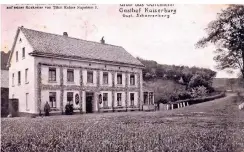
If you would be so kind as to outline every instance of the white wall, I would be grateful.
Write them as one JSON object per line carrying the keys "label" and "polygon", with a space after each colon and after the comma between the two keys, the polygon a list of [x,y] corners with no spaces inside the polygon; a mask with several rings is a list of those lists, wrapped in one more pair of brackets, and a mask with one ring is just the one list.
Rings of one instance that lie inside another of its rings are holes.
{"label": "white wall", "polygon": [[[21,31],[20,30],[19,36],[18,34],[16,45],[12,53],[12,57],[10,61],[9,74],[9,98],[13,97],[19,99],[19,112],[22,112],[37,113],[36,109],[36,103],[35,84],[35,77],[34,72],[35,74],[34,65],[34,57],[30,56],[31,55],[27,54],[33,51],[33,49]],[[29,110],[26,109],[26,93],[29,93],[29,97],[28,104]],[[28,68],[28,83],[25,82],[25,69]],[[21,83],[20,85],[16,84],[18,83],[18,71],[21,71]],[[25,47],[25,58],[22,58],[22,48]],[[14,72],[14,80],[15,84],[13,86],[12,81],[12,75]],[[16,51],[18,51],[18,62],[16,62]],[[20,37],[22,40],[22,42],[19,41]]]}
{"label": "white wall", "polygon": [[[125,87],[126,76],[126,72],[131,73],[140,73],[142,76],[142,69],[126,67],[122,67],[122,65],[119,69],[119,66],[106,65],[106,69],[104,64],[93,63],[82,61],[84,62],[78,61],[73,61],[57,59],[53,59],[40,57],[36,57],[35,60],[35,64],[37,68],[38,63],[44,63],[52,65],[56,65],[55,64],[63,66],[63,75],[64,85],[80,85],[80,77],[79,72],[80,68],[74,68],[74,72],[75,82],[71,84],[67,83],[67,67],[64,67],[66,66],[90,68],[93,69],[94,67],[93,74],[93,84],[88,84],[87,81],[87,71],[86,69],[82,69],[82,76],[83,82],[82,82],[84,86],[93,86],[93,87],[97,86],[97,69],[102,69],[98,71],[100,75],[99,80],[100,78],[100,85],[103,86],[102,83],[102,71],[109,71],[109,86],[112,86],[112,74],[110,70],[116,70],[121,71],[118,73],[122,73],[122,77],[123,85],[119,86],[117,85],[116,87]],[[58,83],[49,83],[48,80],[48,66],[46,66],[42,65],[42,82],[45,84],[54,85],[59,84],[59,76],[60,72],[59,69],[60,69],[57,65],[57,73],[56,71],[57,79]],[[82,94],[82,106],[83,112],[86,112],[86,105],[85,101],[86,99],[85,95],[85,91],[83,91]],[[122,106],[125,106],[125,92],[122,92]],[[94,100],[94,104],[95,109],[93,110],[97,110],[97,97],[95,93]],[[114,78],[115,80],[115,85],[117,82],[117,76],[115,72]],[[111,100],[109,100],[109,105],[113,106],[112,105],[112,92],[111,95]],[[115,95],[115,107],[117,104],[116,99],[117,101],[116,92]],[[64,98],[62,99],[67,100],[66,94],[64,91]],[[135,83],[137,86],[137,77],[135,74]],[[63,105],[64,105],[65,108],[65,103],[67,101],[64,101]],[[35,72],[37,78],[37,70]],[[37,89],[37,85],[35,85],[36,91]],[[128,86],[130,87],[129,84],[128,82]],[[74,91],[78,91],[80,90],[76,90]],[[137,99],[135,96],[135,100]],[[36,93],[37,95],[37,90]],[[110,94],[109,97],[110,99]]]}

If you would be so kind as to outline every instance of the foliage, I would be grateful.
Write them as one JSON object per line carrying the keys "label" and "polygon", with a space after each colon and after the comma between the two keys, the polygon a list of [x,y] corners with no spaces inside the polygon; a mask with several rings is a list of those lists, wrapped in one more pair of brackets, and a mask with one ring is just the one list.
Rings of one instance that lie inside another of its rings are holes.
{"label": "foliage", "polygon": [[202,86],[197,86],[199,87],[192,88],[191,91],[191,96],[192,98],[203,97],[207,95],[207,91],[206,87]]}
{"label": "foliage", "polygon": [[215,51],[216,55],[214,59],[217,63],[217,68],[221,70],[225,69],[230,71],[231,73],[233,69],[240,69],[240,70],[242,74],[242,78],[244,78],[244,6],[242,5],[229,5],[229,7],[223,10],[217,15],[217,19],[209,23],[207,29],[206,27],[206,31],[208,35],[197,42],[196,47],[201,48],[201,47],[205,47],[210,43],[211,43],[215,44],[217,48]]}
{"label": "foliage", "polygon": [[212,85],[212,80],[211,82],[206,80],[207,79],[205,79],[200,75],[194,75],[191,79],[188,85],[189,90],[190,89],[202,86],[204,86],[210,94],[212,92],[214,91]]}
{"label": "foliage", "polygon": [[185,92],[181,92],[178,94],[179,100],[183,100],[192,98],[192,96],[191,92],[187,91],[183,91]]}
{"label": "foliage", "polygon": [[65,107],[65,114],[68,115],[72,115],[73,113],[74,107],[73,109],[73,104],[71,104],[67,103]]}
{"label": "foliage", "polygon": [[154,61],[146,60],[139,58],[138,59],[145,65],[145,69],[143,71],[143,79],[147,81],[151,81],[157,79],[169,80],[173,80],[175,82],[186,86],[187,89],[189,83],[194,75],[199,75],[206,81],[211,85],[213,79],[216,75],[216,72],[209,69],[195,67],[181,66],[170,65],[158,64],[158,63]]}

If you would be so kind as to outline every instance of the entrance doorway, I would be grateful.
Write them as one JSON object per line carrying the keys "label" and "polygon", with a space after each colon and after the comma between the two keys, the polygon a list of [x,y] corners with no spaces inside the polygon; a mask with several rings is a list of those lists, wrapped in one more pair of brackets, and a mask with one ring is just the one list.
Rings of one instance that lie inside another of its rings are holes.
{"label": "entrance doorway", "polygon": [[86,92],[86,113],[92,113],[93,111],[93,103],[94,93],[92,92]]}

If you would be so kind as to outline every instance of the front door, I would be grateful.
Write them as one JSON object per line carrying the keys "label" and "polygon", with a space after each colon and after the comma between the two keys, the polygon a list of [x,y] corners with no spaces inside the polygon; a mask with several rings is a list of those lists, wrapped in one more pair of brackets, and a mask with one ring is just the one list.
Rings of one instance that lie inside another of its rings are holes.
{"label": "front door", "polygon": [[93,100],[93,95],[94,97],[93,93],[89,92],[87,92],[86,95],[86,113],[92,113],[93,109],[92,111],[93,107],[93,104],[92,106]]}

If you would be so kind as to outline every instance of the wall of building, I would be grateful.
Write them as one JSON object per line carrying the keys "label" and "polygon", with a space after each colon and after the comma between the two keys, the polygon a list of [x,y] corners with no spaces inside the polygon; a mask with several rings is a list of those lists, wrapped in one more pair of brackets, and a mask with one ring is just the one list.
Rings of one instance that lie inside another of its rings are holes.
{"label": "wall of building", "polygon": [[[19,36],[18,34],[16,45],[12,53],[12,57],[10,61],[9,74],[9,98],[15,98],[19,99],[19,111],[22,112],[35,113],[36,111],[36,102],[35,90],[33,89],[35,86],[34,68],[34,57],[30,56],[31,55],[27,54],[33,51],[33,49],[21,31],[20,30]],[[18,71],[22,72],[21,73],[21,84],[18,84]],[[25,69],[27,69],[28,67],[28,74],[27,83],[25,80]],[[22,54],[22,48],[25,47],[25,56],[23,59]],[[18,51],[18,61],[16,61],[16,51]],[[12,75],[14,72],[14,83],[12,83]],[[28,98],[26,102],[26,94],[28,94]]]}
{"label": "wall of building", "polygon": [[[41,83],[36,85],[37,95],[38,97],[38,90],[42,90],[49,91],[53,89],[60,90],[60,101],[63,102],[63,106],[59,106],[64,108],[67,100],[67,92],[70,91],[75,92],[74,95],[79,92],[81,103],[82,111],[86,112],[85,102],[86,98],[85,96],[86,92],[94,92],[94,101],[93,105],[94,111],[99,111],[98,107],[99,108],[103,108],[103,104],[98,104],[98,95],[107,92],[108,94],[108,104],[112,109],[112,102],[114,98],[114,108],[116,105],[117,95],[118,91],[122,93],[122,106],[125,107],[127,100],[129,103],[129,97],[128,92],[135,92],[135,106],[139,106],[140,101],[142,101],[142,69],[137,68],[133,67],[128,67],[111,65],[89,62],[74,61],[58,59],[45,58],[41,57],[37,57],[35,60],[36,70],[36,79],[40,78]],[[49,67],[54,67],[58,70],[56,72],[57,78],[57,82],[48,82],[48,71]],[[74,82],[72,83],[67,82],[67,69],[74,69]],[[87,71],[93,71],[93,84],[87,83]],[[104,85],[102,75],[103,72],[108,72],[108,84]],[[131,86],[129,78],[130,74],[135,74],[135,85]],[[122,73],[122,85],[117,84],[117,73]],[[38,78],[38,67],[40,67],[39,71],[42,75]],[[41,98],[41,102],[43,103],[44,98]]]}

